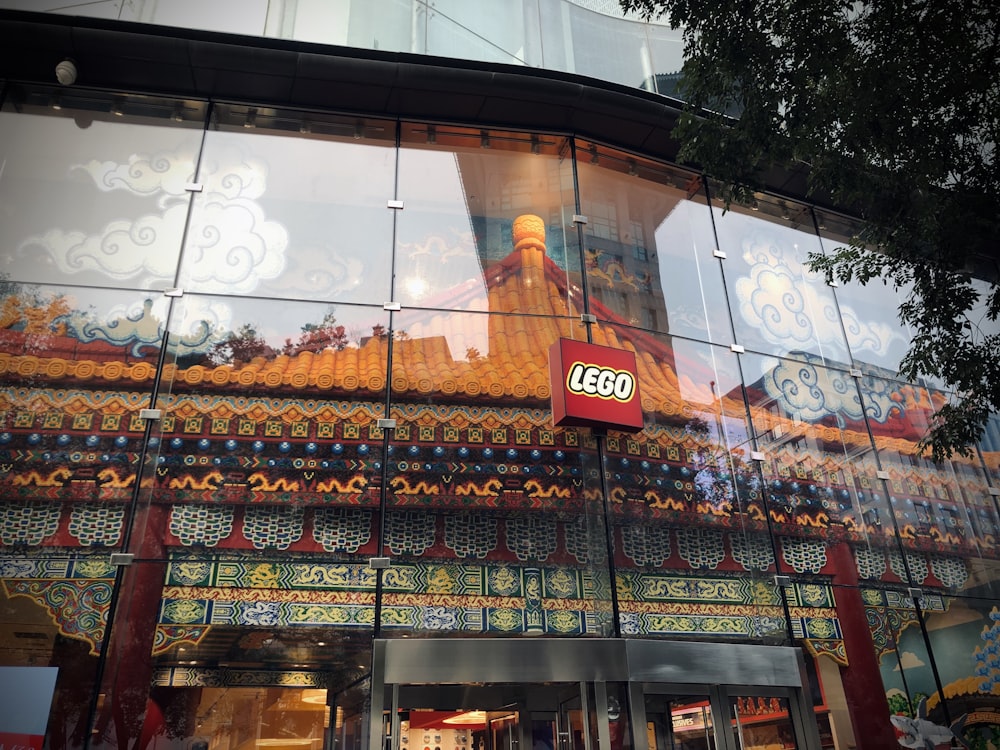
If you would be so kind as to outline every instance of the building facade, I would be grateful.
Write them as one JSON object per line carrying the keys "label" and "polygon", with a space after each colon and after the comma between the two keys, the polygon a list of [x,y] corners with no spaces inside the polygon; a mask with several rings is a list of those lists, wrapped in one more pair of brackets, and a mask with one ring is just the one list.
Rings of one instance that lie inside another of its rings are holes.
{"label": "building facade", "polygon": [[[93,3],[92,16],[0,10],[0,683],[8,706],[27,695],[35,675],[53,675],[40,731],[0,712],[0,737],[43,735],[45,748],[275,749],[502,750],[837,748],[1000,746],[1000,435],[994,427],[971,457],[935,464],[917,449],[933,411],[949,398],[941,384],[901,382],[896,371],[908,344],[892,290],[827,284],[806,261],[852,236],[852,219],[803,199],[801,174],[777,174],[752,208],[723,210],[706,176],[677,164],[669,83],[679,67],[677,32],[572,2],[482,3],[238,3]],[[643,415],[638,432],[555,423],[549,347],[564,339],[632,353]],[[75,80],[56,84],[54,67],[71,59]]]}

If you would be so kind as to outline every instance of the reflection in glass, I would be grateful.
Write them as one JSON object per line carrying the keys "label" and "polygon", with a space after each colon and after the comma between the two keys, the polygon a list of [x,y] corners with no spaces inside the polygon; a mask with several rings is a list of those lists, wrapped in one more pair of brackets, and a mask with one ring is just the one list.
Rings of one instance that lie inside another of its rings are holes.
{"label": "reflection in glass", "polygon": [[405,310],[395,316],[391,417],[397,421],[389,444],[387,485],[390,491],[385,522],[386,551],[393,559],[393,572],[386,579],[382,628],[451,632],[472,631],[494,634],[607,635],[610,631],[606,543],[594,440],[577,429],[553,429],[548,404],[550,389],[545,352],[558,335],[569,333],[569,321],[531,316]]}
{"label": "reflection in glass", "polygon": [[901,578],[916,586],[942,586],[952,593],[960,591],[963,595],[995,598],[1000,591],[1000,518],[985,475],[977,460],[957,455],[936,465],[917,445],[927,432],[932,413],[945,401],[945,394],[891,381],[867,377],[860,380],[869,422],[878,447],[881,465],[887,474],[886,487],[890,493],[893,514],[905,554],[896,567]]}
{"label": "reflection in glass", "polygon": [[760,197],[755,210],[747,211],[733,207],[730,211],[714,210],[719,246],[728,256],[723,265],[737,341],[748,349],[782,356],[813,357],[826,364],[844,366],[848,361],[848,351],[832,291],[822,278],[809,271],[805,264],[809,251],[821,251],[822,247],[814,229],[809,208]]}
{"label": "reflection in glass", "polygon": [[219,105],[216,109],[217,130],[208,131],[198,177],[203,189],[196,194],[181,267],[180,285],[189,291],[345,302],[388,301],[393,212],[386,207],[393,194],[395,163],[393,123],[260,108]]}
{"label": "reflection in glass", "polygon": [[[900,361],[905,354],[912,334],[898,319],[898,305],[906,297],[907,289],[897,291],[876,281],[864,286],[853,279],[848,282],[839,282],[834,292],[838,302],[837,306],[850,349],[853,366],[878,376],[893,377],[897,374]],[[829,254],[848,244],[857,228],[856,224],[837,216],[828,213],[816,215],[824,253]]]}
{"label": "reflection in glass", "polygon": [[[8,99],[0,116],[0,160],[3,164],[0,197],[5,216],[0,224],[0,278],[29,283],[67,283],[160,290],[173,284],[190,197],[185,185],[193,179],[201,137],[200,129],[184,126],[184,117],[201,116],[178,103],[135,97],[117,100],[90,97],[78,102],[73,94],[61,93],[59,100],[45,99],[38,92]],[[170,120],[174,112],[183,112],[180,125]]]}
{"label": "reflection in glass", "polygon": [[780,593],[767,571],[774,567],[773,549],[757,471],[750,457],[751,448],[736,356],[729,350],[623,327],[607,327],[609,343],[637,351],[639,384],[646,415],[646,429],[635,435],[608,435],[606,462],[617,555],[615,559],[623,632],[631,636],[744,639],[783,642],[788,632]]}
{"label": "reflection in glass", "polygon": [[[3,415],[0,449],[4,467],[0,483],[6,490],[2,505],[31,523],[5,525],[0,533],[0,544],[43,544],[67,547],[115,546],[122,542],[126,510],[137,475],[144,425],[139,411],[149,406],[167,314],[166,299],[133,292],[44,286],[7,282],[0,285],[0,306],[6,318],[0,331],[0,367],[5,387],[0,390],[0,411]],[[65,509],[71,520],[67,528],[60,527],[60,501],[74,503]]]}
{"label": "reflection in glass", "polygon": [[[568,147],[563,138],[497,131],[481,131],[442,126],[403,125],[399,195],[407,208],[398,216],[395,299],[406,305],[454,309],[565,315],[569,313],[570,277],[579,278],[579,260],[574,248],[576,232],[567,232],[574,211],[571,164],[559,155]],[[512,290],[508,296],[500,297],[504,288]]]}
{"label": "reflection in glass", "polygon": [[784,750],[795,750],[798,746],[789,712],[788,700],[784,697],[764,696],[730,696],[733,724],[732,729],[741,748],[775,747]]}
{"label": "reflection in glass", "polygon": [[621,153],[593,144],[577,151],[582,212],[588,217],[584,230],[586,271],[592,311],[600,318],[671,334],[728,343],[732,340],[718,260],[712,257],[715,246],[711,220],[700,179],[694,174],[641,161]]}

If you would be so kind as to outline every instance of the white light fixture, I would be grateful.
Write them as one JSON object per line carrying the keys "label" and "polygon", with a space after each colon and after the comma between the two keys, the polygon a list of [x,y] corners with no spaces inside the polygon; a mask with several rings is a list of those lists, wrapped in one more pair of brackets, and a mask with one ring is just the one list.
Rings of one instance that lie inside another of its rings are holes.
{"label": "white light fixture", "polygon": [[478,710],[469,711],[444,719],[442,723],[453,725],[472,725],[485,724],[486,720],[486,711]]}

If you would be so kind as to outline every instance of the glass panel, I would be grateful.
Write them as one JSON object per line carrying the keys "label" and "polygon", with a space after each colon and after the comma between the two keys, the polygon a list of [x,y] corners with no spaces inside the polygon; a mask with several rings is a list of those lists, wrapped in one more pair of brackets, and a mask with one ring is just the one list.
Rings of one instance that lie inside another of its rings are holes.
{"label": "glass panel", "polygon": [[194,176],[202,129],[183,125],[201,118],[201,105],[140,97],[114,98],[63,90],[56,92],[14,90],[0,115],[0,205],[4,218],[0,225],[0,276],[25,283],[64,283],[155,289],[173,286],[189,200],[185,186]]}
{"label": "glass panel", "polygon": [[617,19],[605,14],[586,9],[573,2],[543,0],[539,3],[540,25],[543,35],[544,67],[588,76],[632,87],[650,87],[649,83],[654,71],[650,54],[645,24]]}
{"label": "glass panel", "polygon": [[179,282],[186,291],[360,303],[389,300],[393,214],[386,204],[393,196],[395,166],[394,123],[259,108],[219,105],[215,108],[216,130],[208,131],[198,179],[204,187],[195,197]]}
{"label": "glass panel", "polygon": [[641,87],[674,98],[682,98],[678,89],[681,69],[684,61],[683,48],[683,29],[671,29],[668,24],[661,21],[646,24],[645,30],[653,76],[652,87],[645,81]]}
{"label": "glass panel", "polygon": [[[403,305],[555,315],[570,314],[569,296],[580,292],[570,285],[570,279],[578,280],[580,269],[571,222],[574,209],[571,163],[560,157],[568,144],[560,137],[408,124],[403,126],[403,148],[400,153],[399,195],[407,208],[398,216],[395,299]],[[503,288],[512,292],[501,296]]]}
{"label": "glass panel", "polygon": [[382,628],[502,634],[531,633],[609,635],[610,627],[606,545],[595,446],[591,437],[578,429],[553,429],[547,401],[549,394],[546,351],[559,334],[568,336],[576,324],[564,319],[472,313],[433,313],[413,310],[396,315],[398,329],[393,342],[393,403],[390,415],[398,421],[391,438],[388,466],[389,510],[386,519],[386,543],[394,561],[393,576],[386,588]]}
{"label": "glass panel", "polygon": [[[123,591],[123,613],[131,618],[115,625],[123,641],[112,648],[108,671],[120,696],[125,686],[142,679],[168,689],[193,684],[271,688],[293,685],[342,691],[370,671],[376,574],[366,564],[377,548],[381,452],[373,423],[383,415],[387,364],[384,335],[389,316],[380,308],[186,294],[174,302],[164,380],[156,406],[163,411],[149,442],[157,472],[144,483],[135,528],[137,563],[128,572],[136,581]],[[147,616],[151,622],[139,631],[153,638],[128,645],[129,626]]]}
{"label": "glass panel", "polygon": [[743,750],[796,750],[799,746],[796,741],[789,713],[788,701],[785,697],[763,696],[730,696],[734,732],[738,749]]}
{"label": "glass panel", "polygon": [[683,336],[731,344],[732,332],[726,311],[725,292],[717,258],[712,257],[715,246],[711,220],[699,178],[692,173],[670,169],[592,144],[577,150],[582,213],[587,216],[584,234],[588,286],[591,296],[591,310],[599,318]]}
{"label": "glass panel", "polygon": [[[848,283],[839,282],[834,291],[852,357],[853,366],[875,375],[892,377],[896,375],[900,361],[907,351],[912,335],[908,328],[899,322],[898,307],[906,292],[900,293],[876,280],[864,286],[853,280]],[[857,225],[836,215],[817,213],[823,251],[828,254],[849,243]]]}
{"label": "glass panel", "polygon": [[410,51],[446,57],[510,64],[524,64],[526,10],[521,0],[513,2],[468,4],[459,0],[435,0],[429,7],[421,5],[417,11],[417,26],[426,35],[422,46]]}
{"label": "glass panel", "polygon": [[[1000,415],[992,414],[988,420],[980,446],[980,451],[990,480],[991,492],[1000,494]],[[993,498],[997,500],[997,494]]]}
{"label": "glass panel", "polygon": [[0,391],[0,411],[3,415],[0,453],[5,469],[0,476],[5,521],[0,530],[0,544],[52,547],[60,555],[123,545],[128,507],[136,483],[145,425],[139,412],[150,405],[167,311],[166,299],[158,295],[153,301],[144,293],[4,282],[0,287],[0,307],[8,318],[0,332],[0,368],[4,386]]}
{"label": "glass panel", "polygon": [[887,472],[884,486],[891,499],[895,523],[905,556],[890,557],[891,568],[903,582],[913,586],[944,587],[949,593],[996,598],[1000,593],[1000,551],[997,547],[1000,525],[995,498],[990,495],[986,477],[978,460],[959,456],[937,464],[917,449],[917,443],[927,432],[930,414],[945,401],[942,394],[898,382],[866,377],[859,381],[863,392],[869,424],[874,435],[882,468]]}
{"label": "glass panel", "polygon": [[761,462],[772,529],[780,538],[784,570],[800,574],[833,576],[833,583],[854,585],[853,578],[838,579],[841,574],[850,575],[838,561],[841,554],[849,554],[848,547],[867,561],[869,556],[883,557],[885,547],[895,543],[887,499],[873,479],[876,471],[870,438],[865,430],[856,385],[848,373],[805,362],[767,358],[749,354],[741,356],[754,429],[766,460]]}
{"label": "glass panel", "polygon": [[774,567],[773,550],[757,469],[749,457],[750,443],[737,359],[730,350],[611,325],[595,331],[607,335],[606,344],[637,351],[640,392],[646,412],[645,430],[635,435],[608,435],[607,464],[612,519],[616,529],[616,565],[623,634],[640,637],[716,638],[785,641],[788,629],[779,594],[767,572]]}
{"label": "glass panel", "polygon": [[[897,716],[892,720],[899,730],[906,731],[916,727],[908,719],[923,719],[934,727],[923,725],[918,728],[927,736],[936,736],[940,744],[948,739],[950,730],[954,729],[969,747],[988,747],[1000,738],[995,696],[1000,677],[995,646],[1000,638],[1000,616],[996,602],[966,598],[940,597],[926,611],[927,642],[912,617],[900,622],[896,652],[882,662],[882,676],[891,710]],[[944,690],[944,701],[934,681],[930,654]]]}
{"label": "glass panel", "polygon": [[718,746],[712,721],[711,707],[707,696],[672,696],[646,695],[645,708],[647,720],[647,739],[650,750],[716,750]]}
{"label": "glass panel", "polygon": [[734,206],[728,211],[714,210],[719,246],[728,256],[723,265],[737,341],[748,349],[844,367],[848,362],[848,351],[832,291],[823,278],[810,272],[805,265],[808,252],[823,249],[814,231],[812,217],[809,208],[759,196],[754,210],[746,211]]}
{"label": "glass panel", "polygon": [[[335,695],[336,703],[333,737],[337,747],[341,750],[366,750],[367,730],[371,706],[370,678],[366,678]],[[333,701],[327,700],[333,706]]]}

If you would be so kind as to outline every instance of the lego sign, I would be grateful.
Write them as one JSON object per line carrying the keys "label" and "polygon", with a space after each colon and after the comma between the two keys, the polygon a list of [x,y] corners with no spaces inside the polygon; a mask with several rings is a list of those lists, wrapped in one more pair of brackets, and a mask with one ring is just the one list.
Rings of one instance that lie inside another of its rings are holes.
{"label": "lego sign", "polygon": [[560,339],[550,347],[549,356],[553,419],[555,426],[582,426],[612,429],[628,432],[637,432],[643,428],[643,418],[637,378],[636,360],[633,352],[605,347],[568,339]]}

